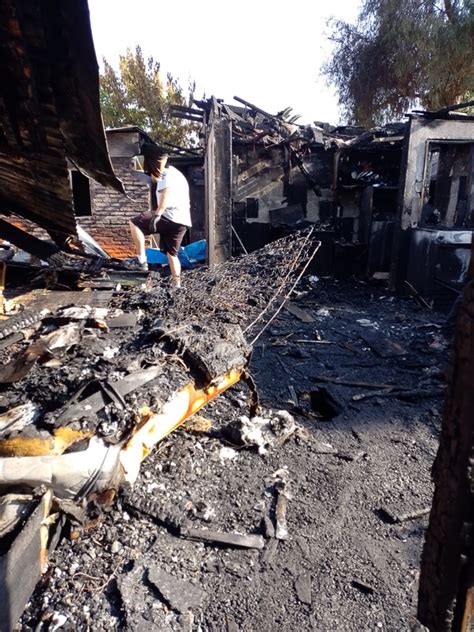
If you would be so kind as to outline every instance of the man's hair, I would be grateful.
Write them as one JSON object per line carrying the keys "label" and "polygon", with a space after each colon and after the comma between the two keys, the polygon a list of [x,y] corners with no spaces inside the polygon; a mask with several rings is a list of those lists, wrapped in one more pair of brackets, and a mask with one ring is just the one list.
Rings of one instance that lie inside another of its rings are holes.
{"label": "man's hair", "polygon": [[160,164],[167,160],[168,156],[168,152],[155,143],[145,141],[141,147],[141,153],[144,157],[144,169],[145,173],[155,173],[159,170]]}

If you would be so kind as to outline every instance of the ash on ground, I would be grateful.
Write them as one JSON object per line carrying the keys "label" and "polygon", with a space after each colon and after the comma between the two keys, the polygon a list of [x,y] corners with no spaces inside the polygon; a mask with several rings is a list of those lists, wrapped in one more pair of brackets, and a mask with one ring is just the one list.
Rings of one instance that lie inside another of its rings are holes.
{"label": "ash on ground", "polygon": [[[305,279],[291,303],[257,341],[250,366],[263,403],[258,421],[249,419],[249,393],[242,384],[233,387],[160,444],[142,465],[141,476],[132,489],[124,490],[96,528],[77,532],[69,529],[16,629],[20,630],[151,630],[228,631],[315,630],[320,631],[409,630],[415,613],[420,557],[432,493],[430,471],[437,447],[447,342],[441,331],[442,318],[411,301],[392,298],[384,287],[360,283]],[[211,541],[215,533],[249,535],[249,547]],[[288,535],[276,537],[283,511]],[[261,536],[264,548],[253,545],[250,536]],[[207,532],[209,540],[188,536]]]}

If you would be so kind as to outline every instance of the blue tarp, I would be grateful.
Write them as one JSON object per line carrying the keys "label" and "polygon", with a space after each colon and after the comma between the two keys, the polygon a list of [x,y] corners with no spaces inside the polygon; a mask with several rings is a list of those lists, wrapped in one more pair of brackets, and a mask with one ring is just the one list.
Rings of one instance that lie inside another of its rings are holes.
{"label": "blue tarp", "polygon": [[[206,240],[199,240],[201,241],[194,242],[184,247],[181,247],[178,254],[179,259],[183,268],[191,268],[197,262],[205,261],[206,255]],[[155,248],[147,248],[146,251],[147,260],[149,264],[166,265],[168,264],[167,255]]]}

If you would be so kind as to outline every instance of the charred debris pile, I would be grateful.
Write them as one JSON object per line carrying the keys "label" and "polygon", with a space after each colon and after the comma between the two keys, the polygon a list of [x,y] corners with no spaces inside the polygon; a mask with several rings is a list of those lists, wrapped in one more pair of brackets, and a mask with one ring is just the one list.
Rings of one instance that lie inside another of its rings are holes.
{"label": "charred debris pile", "polygon": [[[89,625],[93,628],[196,630],[270,629],[273,625],[290,628],[334,630],[340,621],[343,629],[359,629],[368,621],[371,630],[386,617],[388,629],[404,629],[414,606],[419,553],[432,491],[429,472],[436,445],[437,409],[442,392],[439,359],[444,351],[438,316],[412,300],[401,300],[387,294],[385,284],[341,283],[306,275],[279,314],[256,341],[257,329],[246,341],[254,341],[250,368],[261,398],[261,413],[250,416],[248,390],[242,383],[228,390],[156,447],[142,465],[135,485],[123,489],[113,506],[94,506],[108,501],[107,494],[91,495],[87,506],[62,502],[69,513],[66,542],[54,552],[47,571],[21,619],[22,630],[51,629],[62,622],[65,630]],[[244,330],[261,312],[270,292],[247,320],[235,305]],[[223,306],[204,299],[200,308],[203,312]],[[211,273],[211,292],[224,290]],[[142,297],[158,308],[159,301],[143,292]]]}
{"label": "charred debris pile", "polygon": [[[89,524],[98,518],[101,504],[109,504],[122,484],[135,482],[142,460],[158,441],[229,386],[242,379],[253,385],[247,370],[253,342],[281,308],[318,248],[310,230],[272,244],[253,254],[217,265],[211,269],[199,268],[186,274],[184,289],[175,293],[159,275],[149,275],[142,286],[116,292],[82,292],[82,304],[67,304],[67,292],[61,293],[63,303],[27,309],[3,322],[0,332],[2,363],[0,374],[0,542],[2,557],[2,600],[14,623],[39,578],[39,566],[46,564],[48,547],[52,547],[66,516],[77,524]],[[29,579],[18,592],[20,569],[11,564],[20,539],[30,524],[32,531],[22,554],[22,572],[29,572]],[[250,402],[254,412],[259,405],[254,392]]]}

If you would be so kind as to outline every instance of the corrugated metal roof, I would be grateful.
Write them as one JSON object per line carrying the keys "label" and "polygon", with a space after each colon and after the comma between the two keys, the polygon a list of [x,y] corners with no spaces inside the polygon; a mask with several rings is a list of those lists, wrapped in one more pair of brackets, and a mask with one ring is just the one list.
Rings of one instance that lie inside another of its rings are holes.
{"label": "corrugated metal roof", "polygon": [[93,44],[87,0],[3,0],[0,4],[0,64],[2,79],[0,83],[0,212],[17,214],[33,221],[47,230],[68,234],[76,234],[76,229],[67,164],[67,158],[86,174],[103,184],[124,192],[122,183],[115,177],[108,153],[100,111],[98,67]]}

